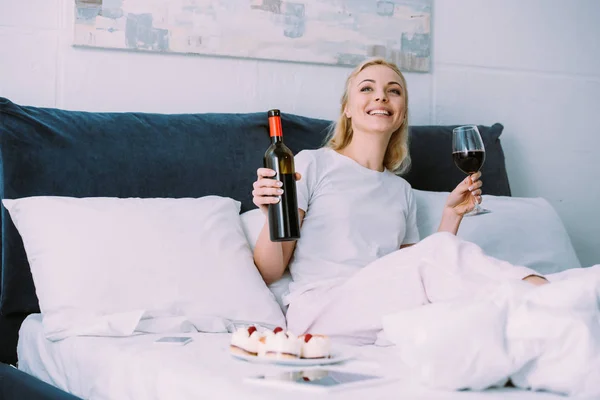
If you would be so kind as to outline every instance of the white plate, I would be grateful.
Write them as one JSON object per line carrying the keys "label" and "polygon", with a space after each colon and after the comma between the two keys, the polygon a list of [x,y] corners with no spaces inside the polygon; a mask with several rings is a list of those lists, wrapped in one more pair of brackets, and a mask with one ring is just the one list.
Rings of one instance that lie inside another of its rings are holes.
{"label": "white plate", "polygon": [[243,355],[230,352],[232,357],[254,363],[263,364],[270,364],[290,366],[306,366],[329,365],[340,363],[354,358],[354,355],[350,354],[349,352],[333,351],[330,358],[314,359],[282,359],[244,355]]}

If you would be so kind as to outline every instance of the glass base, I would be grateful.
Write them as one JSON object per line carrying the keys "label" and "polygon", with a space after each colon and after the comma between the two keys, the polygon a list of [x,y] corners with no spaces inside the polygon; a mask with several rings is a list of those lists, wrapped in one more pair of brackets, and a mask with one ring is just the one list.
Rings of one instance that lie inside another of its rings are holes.
{"label": "glass base", "polygon": [[489,213],[493,212],[491,210],[484,208],[478,205],[473,209],[473,210],[463,215],[466,216],[475,216]]}

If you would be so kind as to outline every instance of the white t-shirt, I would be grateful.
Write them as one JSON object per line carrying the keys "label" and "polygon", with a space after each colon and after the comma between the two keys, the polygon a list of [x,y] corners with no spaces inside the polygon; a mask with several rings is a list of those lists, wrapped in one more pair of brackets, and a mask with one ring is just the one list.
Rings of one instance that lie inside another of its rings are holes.
{"label": "white t-shirt", "polygon": [[295,155],[295,168],[303,177],[297,183],[298,207],[306,212],[301,229],[301,234],[289,265],[293,281],[290,285],[290,292],[284,300],[288,305],[295,296],[313,288],[330,287],[342,283],[362,267],[383,256],[399,249],[401,245],[419,242],[419,235],[416,220],[416,204],[410,184],[402,178],[387,170],[380,172],[369,169],[329,148],[325,147],[315,150],[304,150]]}

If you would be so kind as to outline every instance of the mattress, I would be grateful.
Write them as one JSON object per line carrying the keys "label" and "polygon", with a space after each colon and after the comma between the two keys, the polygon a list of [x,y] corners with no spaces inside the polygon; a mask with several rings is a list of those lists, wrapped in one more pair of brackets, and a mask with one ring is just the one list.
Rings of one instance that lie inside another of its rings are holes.
{"label": "mattress", "polygon": [[[233,358],[228,351],[230,334],[186,333],[195,339],[185,346],[168,346],[152,343],[162,335],[146,334],[121,338],[95,337],[76,337],[57,342],[48,341],[44,338],[40,314],[32,314],[26,318],[21,328],[18,345],[19,369],[61,389],[86,399],[175,399],[230,399],[240,395],[245,399],[279,399],[283,392],[289,400],[307,399],[307,392],[252,385],[243,381],[245,377],[295,368],[253,363]],[[351,352],[355,356],[351,361],[328,368],[346,371],[394,376],[397,380],[389,383],[361,388],[354,388],[326,394],[328,399],[397,399],[401,398],[420,399],[522,399],[559,399],[563,397],[549,393],[525,391],[513,388],[494,389],[483,392],[448,392],[431,390],[397,377],[410,375],[392,354],[393,348],[388,347],[365,346],[341,348],[343,352]]]}

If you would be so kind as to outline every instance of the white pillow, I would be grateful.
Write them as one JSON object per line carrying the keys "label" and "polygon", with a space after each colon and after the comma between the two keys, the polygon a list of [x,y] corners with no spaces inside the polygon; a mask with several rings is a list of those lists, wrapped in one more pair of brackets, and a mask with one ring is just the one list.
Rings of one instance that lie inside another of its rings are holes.
{"label": "white pillow", "polygon": [[253,251],[261,231],[266,221],[266,217],[261,210],[257,208],[245,212],[240,215],[241,220],[243,229],[244,232],[251,250]]}
{"label": "white pillow", "polygon": [[[265,223],[266,218],[260,209],[255,209],[244,212],[241,216],[242,224],[246,237],[251,248],[253,251],[260,233]],[[275,297],[281,309],[285,313],[287,310],[287,306],[283,302],[283,298],[289,291],[289,285],[292,280],[292,278],[287,268],[281,279],[269,285],[269,288]]]}
{"label": "white pillow", "polygon": [[[560,218],[552,206],[544,198],[525,198],[484,195],[482,206],[493,211],[488,214],[464,217],[457,235],[478,245],[490,256],[507,261],[513,264],[529,267],[542,274],[549,274],[572,268],[581,267],[569,236]],[[442,210],[449,193],[414,190],[417,204],[417,222],[421,239],[426,237],[437,231],[440,222]]]}
{"label": "white pillow", "polygon": [[[243,231],[239,215],[240,203],[229,198],[210,196],[196,199],[78,198],[41,196],[3,201],[23,239],[41,310],[52,322],[52,328],[45,327],[47,337],[61,338],[74,334],[126,334],[126,332],[110,332],[110,317],[114,316],[116,325],[129,326],[133,321],[124,322],[123,318],[182,315],[194,320],[210,320],[215,327],[214,317],[230,321],[244,321],[266,325],[285,326],[285,318],[273,296],[264,283],[253,262],[252,254]],[[85,327],[73,326],[75,320],[87,322]],[[90,328],[94,323],[104,327]]]}

